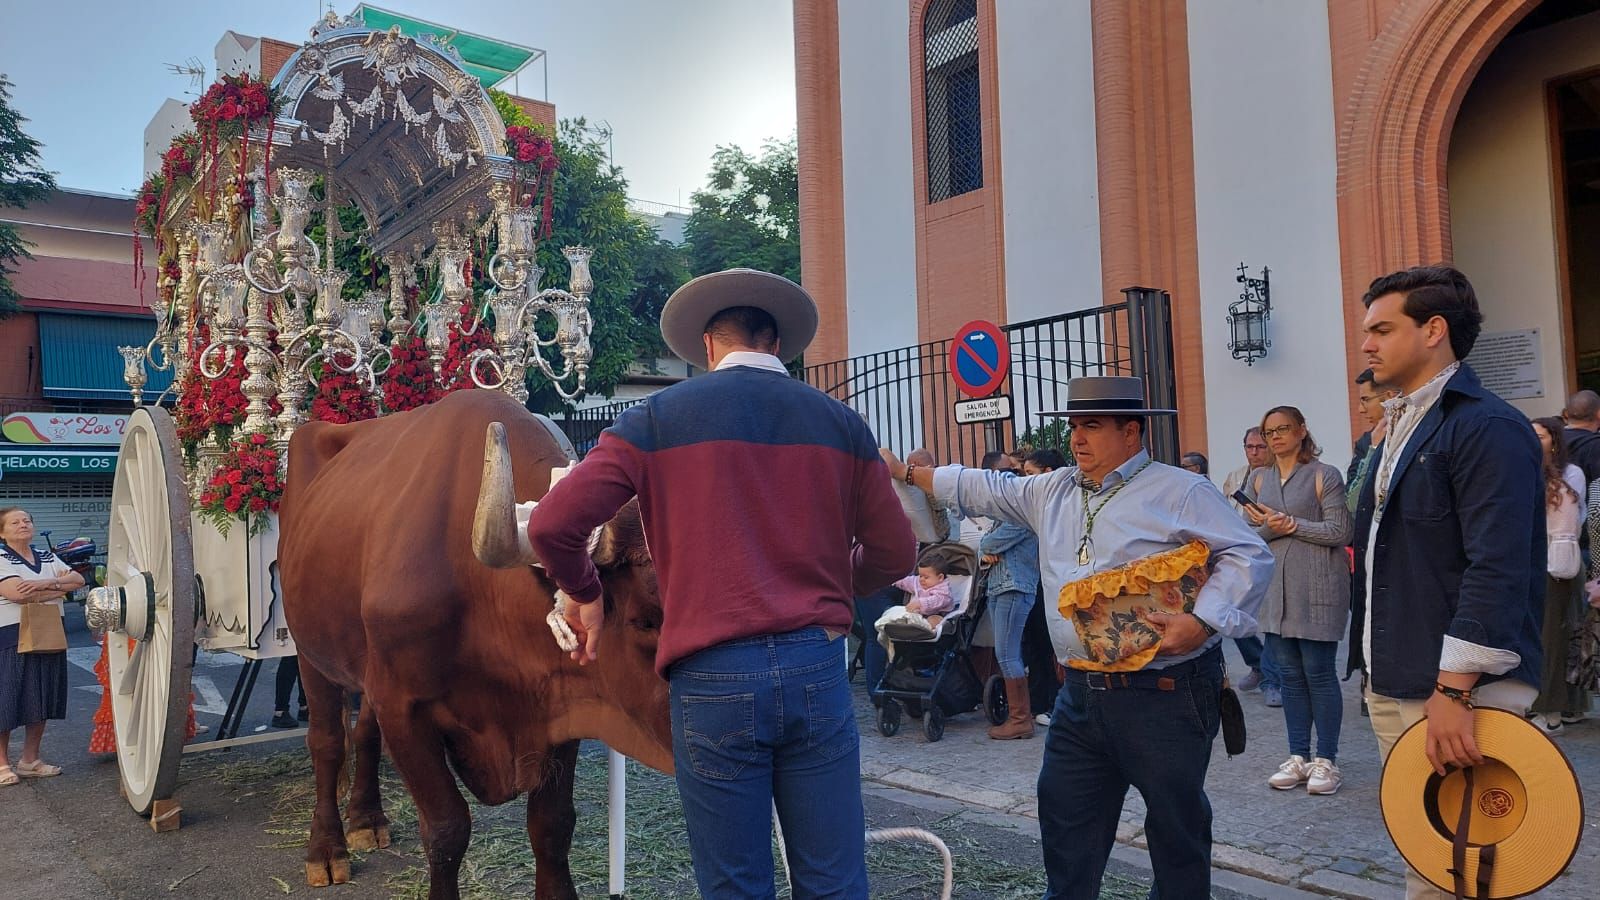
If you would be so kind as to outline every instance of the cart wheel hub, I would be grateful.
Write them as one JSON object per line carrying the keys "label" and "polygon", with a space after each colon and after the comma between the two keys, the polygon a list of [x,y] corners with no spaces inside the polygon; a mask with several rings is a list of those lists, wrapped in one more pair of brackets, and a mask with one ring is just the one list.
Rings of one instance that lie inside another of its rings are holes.
{"label": "cart wheel hub", "polygon": [[125,585],[94,588],[88,592],[85,609],[86,626],[97,633],[120,632],[135,640],[148,640],[156,618],[157,598],[153,576],[147,572],[140,572]]}

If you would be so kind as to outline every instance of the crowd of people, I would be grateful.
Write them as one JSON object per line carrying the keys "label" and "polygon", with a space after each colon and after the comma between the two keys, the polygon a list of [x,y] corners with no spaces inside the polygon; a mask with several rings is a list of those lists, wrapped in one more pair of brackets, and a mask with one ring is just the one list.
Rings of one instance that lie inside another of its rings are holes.
{"label": "crowd of people", "polygon": [[[1369,424],[1345,473],[1319,460],[1321,449],[1296,406],[1273,406],[1243,438],[1244,463],[1216,486],[1202,453],[1165,466],[1145,449],[1147,422],[1177,411],[1149,407],[1139,378],[1075,377],[1059,415],[1070,425],[1069,452],[990,453],[975,469],[882,450],[862,418],[785,371],[816,332],[817,307],[801,287],[771,274],[739,269],[695,278],[662,311],[662,337],[678,356],[709,371],[630,408],[535,509],[527,534],[549,577],[562,589],[579,665],[598,659],[607,611],[589,547],[592,531],[637,496],[663,606],[654,668],[669,682],[673,753],[697,883],[706,898],[774,895],[769,816],[780,820],[795,895],[867,897],[859,744],[840,637],[897,603],[931,620],[957,607],[948,570],[921,553],[893,482],[926,492],[935,514],[933,543],[964,542],[987,569],[988,612],[1010,716],[988,732],[997,741],[1046,735],[1036,792],[1047,898],[1096,899],[1130,786],[1141,791],[1156,894],[1167,900],[1210,897],[1212,813],[1204,785],[1216,735],[1237,727],[1221,645],[1234,640],[1248,670],[1238,684],[1282,708],[1288,756],[1265,785],[1319,796],[1339,792],[1343,704],[1336,655],[1347,641],[1346,678],[1361,673],[1364,712],[1385,757],[1408,727],[1426,720],[1426,758],[1438,774],[1484,762],[1473,731],[1477,707],[1533,716],[1550,735],[1584,719],[1600,665],[1600,395],[1579,391],[1560,416],[1531,421],[1485,388],[1466,362],[1483,321],[1470,282],[1449,266],[1408,268],[1374,280],[1363,299],[1366,371],[1356,381],[1363,419]],[[19,762],[0,744],[0,785],[60,771],[38,757],[45,720],[63,715],[67,673],[60,654],[18,652],[17,627],[25,607],[56,603],[82,580],[32,545],[27,512],[0,508],[0,731],[27,728]],[[274,724],[289,727],[293,662],[281,666]],[[868,688],[882,678],[882,648],[865,645]],[[1408,898],[1449,896],[1410,872]]]}

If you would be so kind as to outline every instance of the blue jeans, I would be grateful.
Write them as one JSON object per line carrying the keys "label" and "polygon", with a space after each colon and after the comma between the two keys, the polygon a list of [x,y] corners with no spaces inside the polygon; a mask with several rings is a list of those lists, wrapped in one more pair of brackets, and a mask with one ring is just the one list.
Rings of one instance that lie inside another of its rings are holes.
{"label": "blue jeans", "polygon": [[1022,641],[1024,628],[1036,597],[1035,592],[1005,591],[993,595],[989,601],[989,611],[994,633],[994,648],[999,668],[1003,677],[1008,679],[1023,678],[1027,676],[1027,670],[1022,656]]}
{"label": "blue jeans", "polygon": [[1113,848],[1124,799],[1130,784],[1139,790],[1147,806],[1145,828],[1155,881],[1149,897],[1165,900],[1207,900],[1210,896],[1211,806],[1203,788],[1212,746],[1220,725],[1219,698],[1224,666],[1220,649],[1171,668],[1172,690],[1138,687],[1107,690],[1089,688],[1080,672],[1069,670],[1048,728],[1038,787],[1040,831],[1048,884],[1045,900],[1097,900],[1107,860]]}
{"label": "blue jeans", "polygon": [[1269,646],[1264,645],[1261,637],[1253,636],[1233,639],[1246,665],[1250,668],[1261,672],[1260,688],[1282,688],[1282,679],[1278,667]]}
{"label": "blue jeans", "polygon": [[863,672],[864,682],[870,698],[877,702],[877,689],[887,666],[887,651],[878,641],[874,624],[890,607],[903,604],[906,598],[905,593],[891,585],[869,595],[855,598],[854,604],[856,621],[863,635]]}
{"label": "blue jeans", "polygon": [[743,639],[714,646],[674,663],[669,672],[674,758],[696,878],[701,895],[708,900],[775,897],[771,818],[774,801],[784,833],[795,898],[867,898],[868,892],[864,852],[864,818],[860,782],[859,742],[846,675],[843,639],[830,639],[820,627]]}
{"label": "blue jeans", "polygon": [[1344,700],[1334,665],[1338,642],[1288,638],[1268,633],[1266,637],[1268,650],[1277,662],[1282,684],[1283,707],[1290,753],[1311,759],[1310,736],[1313,723],[1317,732],[1317,756],[1336,763]]}

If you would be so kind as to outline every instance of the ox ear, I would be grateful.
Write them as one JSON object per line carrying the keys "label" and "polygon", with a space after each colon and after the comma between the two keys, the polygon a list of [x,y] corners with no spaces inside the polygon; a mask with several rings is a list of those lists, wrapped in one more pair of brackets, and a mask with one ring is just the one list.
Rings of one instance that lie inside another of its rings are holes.
{"label": "ox ear", "polygon": [[472,541],[474,553],[483,564],[496,568],[509,568],[521,565],[538,565],[539,561],[533,551],[525,529],[518,527],[513,476],[505,425],[500,422],[491,422],[486,429],[481,487],[473,524]]}
{"label": "ox ear", "polygon": [[637,501],[633,500],[626,504],[612,519],[595,531],[590,540],[590,557],[597,568],[604,569],[626,564],[648,564],[650,560]]}

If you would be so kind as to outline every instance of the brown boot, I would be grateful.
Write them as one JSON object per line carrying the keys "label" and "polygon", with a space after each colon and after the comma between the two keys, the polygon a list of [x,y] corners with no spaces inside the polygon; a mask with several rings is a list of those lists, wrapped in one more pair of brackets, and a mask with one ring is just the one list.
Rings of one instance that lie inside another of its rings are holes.
{"label": "brown boot", "polygon": [[1009,711],[1008,719],[1002,724],[988,729],[989,738],[999,740],[1027,739],[1034,737],[1034,723],[1031,711],[1027,678],[1004,678]]}

